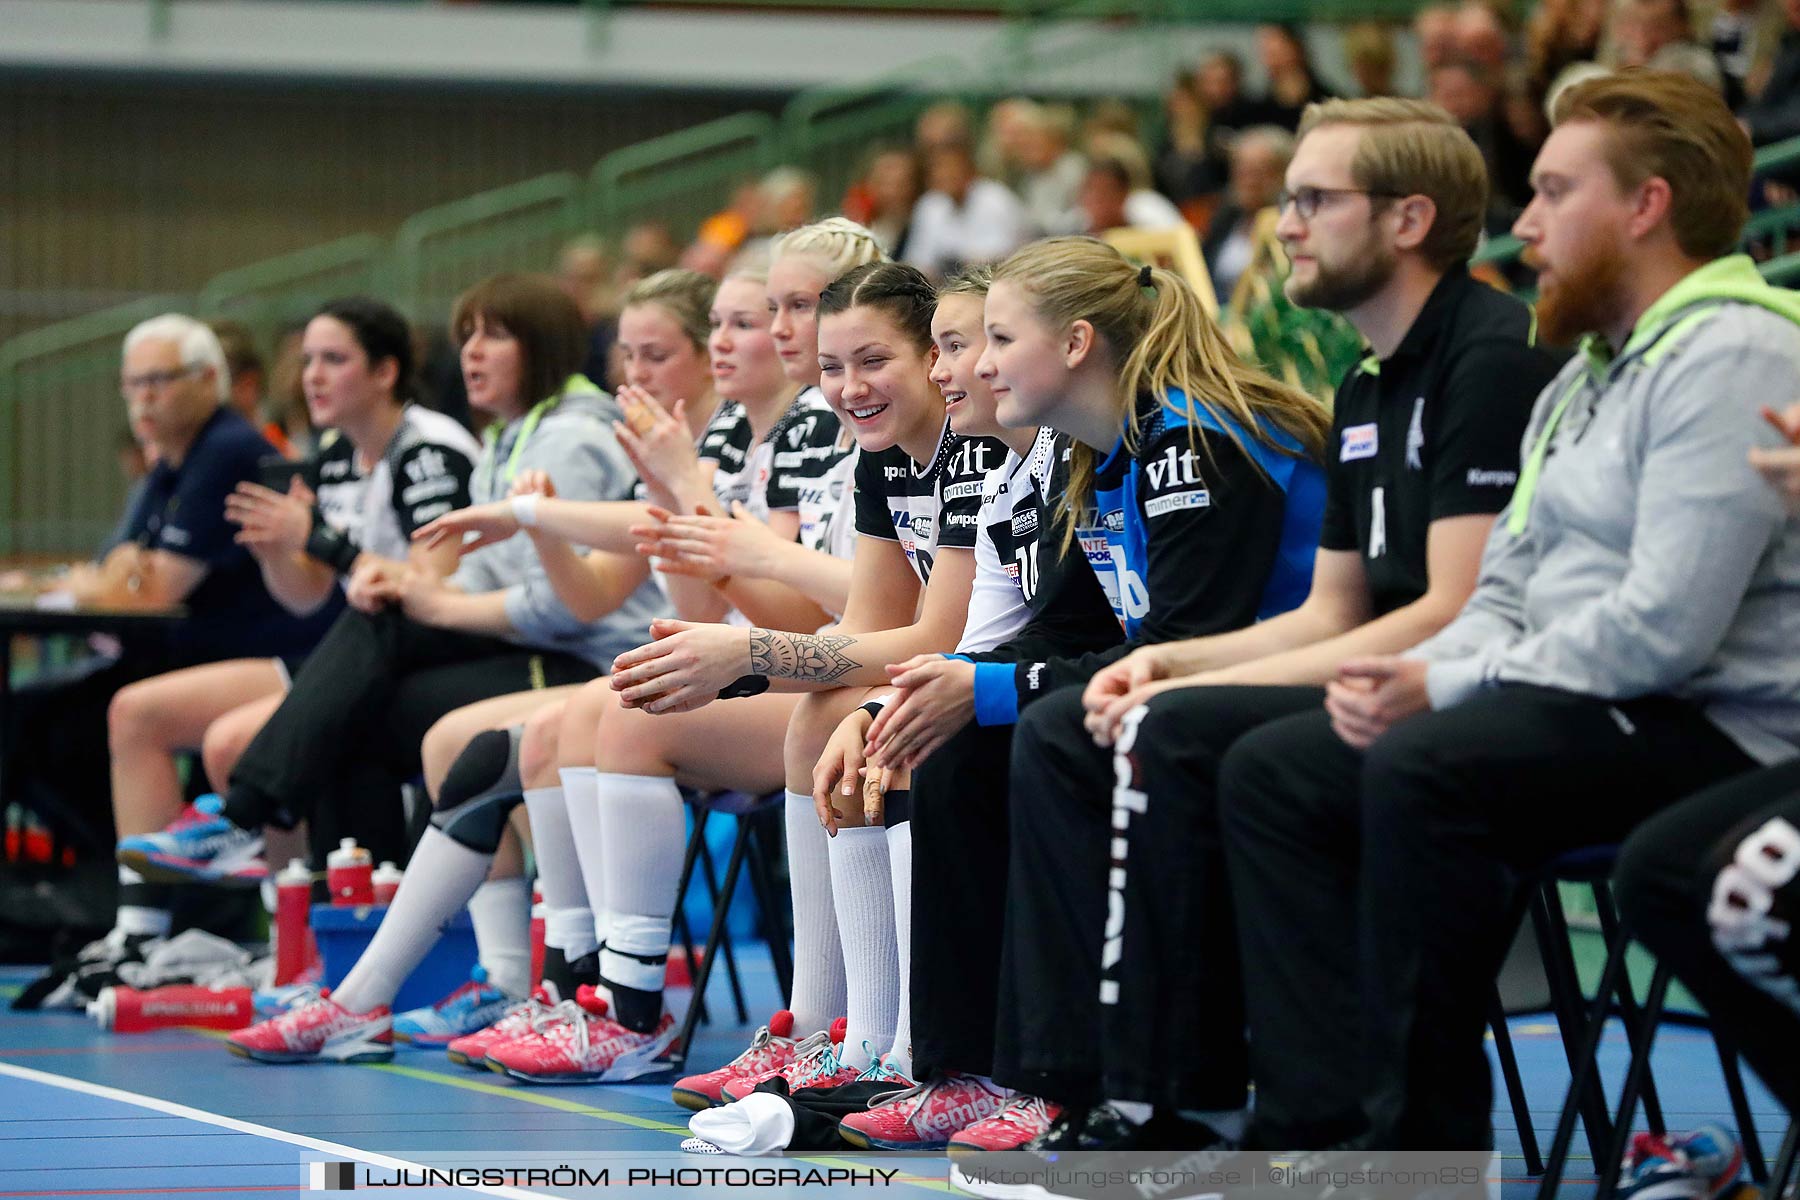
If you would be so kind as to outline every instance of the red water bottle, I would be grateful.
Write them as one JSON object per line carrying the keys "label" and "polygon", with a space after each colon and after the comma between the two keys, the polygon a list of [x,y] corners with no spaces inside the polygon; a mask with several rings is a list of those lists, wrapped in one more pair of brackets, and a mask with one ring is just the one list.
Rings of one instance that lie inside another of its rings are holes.
{"label": "red water bottle", "polygon": [[400,887],[404,874],[392,861],[384,861],[373,874],[372,883],[374,902],[379,905],[391,905]]}
{"label": "red water bottle", "polygon": [[545,957],[546,909],[540,888],[533,883],[530,923],[530,974],[531,986],[534,990],[542,983],[543,969]]}
{"label": "red water bottle", "polygon": [[312,963],[315,953],[309,922],[311,895],[311,874],[304,859],[294,858],[276,878],[275,955],[276,959],[273,986],[286,986],[301,978]]}
{"label": "red water bottle", "polygon": [[366,906],[375,903],[372,861],[368,851],[358,846],[353,838],[347,837],[341,840],[339,849],[332,851],[327,858],[327,882],[332,904],[338,906]]}
{"label": "red water bottle", "polygon": [[97,999],[87,1007],[102,1029],[120,1033],[139,1032],[183,1026],[231,1030],[246,1028],[254,1021],[252,990],[247,987],[214,989],[193,985],[173,985],[142,991],[121,985],[102,989]]}

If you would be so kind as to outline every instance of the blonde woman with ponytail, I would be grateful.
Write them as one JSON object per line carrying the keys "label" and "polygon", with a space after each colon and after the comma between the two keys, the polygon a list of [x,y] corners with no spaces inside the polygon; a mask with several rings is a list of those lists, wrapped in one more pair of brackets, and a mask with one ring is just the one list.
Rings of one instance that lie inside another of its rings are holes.
{"label": "blonde woman with ponytail", "polygon": [[[988,346],[977,373],[991,384],[1001,424],[1053,427],[1070,437],[1069,478],[1059,506],[1060,536],[1081,548],[1099,576],[1126,635],[1119,647],[1086,656],[1016,664],[1005,699],[1017,714],[1010,793],[1010,846],[1004,904],[994,911],[962,913],[964,926],[1004,926],[995,966],[998,994],[992,1043],[960,1047],[949,1065],[978,1072],[990,1050],[994,1082],[1042,1100],[1007,1111],[1008,1120],[971,1131],[982,1149],[1069,1148],[1080,1138],[1115,1147],[1216,1142],[1242,1095],[1213,1096],[1183,1061],[1110,1062],[1103,1048],[1118,986],[1103,971],[1114,871],[1111,848],[1142,815],[1131,800],[1135,766],[1094,745],[1083,726],[1084,681],[1137,646],[1241,628],[1297,606],[1307,593],[1326,497],[1320,459],[1330,420],[1315,400],[1237,359],[1189,286],[1171,271],[1133,265],[1099,240],[1062,237],[1027,246],[998,266],[984,311]],[[1147,1100],[1170,1110],[1146,1135]],[[1201,1111],[1207,1124],[1177,1125],[1176,1109]],[[977,704],[990,713],[1000,705],[990,696]]]}

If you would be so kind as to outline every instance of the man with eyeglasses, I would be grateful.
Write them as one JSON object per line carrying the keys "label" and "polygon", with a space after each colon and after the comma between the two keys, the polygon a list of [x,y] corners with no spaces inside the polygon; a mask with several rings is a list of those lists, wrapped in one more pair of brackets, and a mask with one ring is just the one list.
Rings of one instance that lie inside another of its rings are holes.
{"label": "man with eyeglasses", "polygon": [[240,482],[258,480],[260,462],[275,452],[268,442],[228,404],[228,373],[220,343],[210,328],[189,316],[167,313],[131,329],[122,346],[121,390],[134,436],[154,458],[149,472],[134,493],[111,548],[98,562],[79,564],[47,586],[65,601],[81,607],[185,608],[186,615],[162,632],[132,634],[112,661],[84,665],[79,673],[42,680],[16,693],[14,745],[32,747],[16,779],[22,791],[39,788],[104,825],[108,803],[106,707],[118,687],[166,670],[229,658],[300,656],[329,628],[341,605],[332,602],[310,617],[296,618],[270,597],[252,554],[235,542],[237,528],[227,522],[225,502]]}
{"label": "man with eyeglasses", "polygon": [[[1060,879],[1075,853],[1063,833],[1085,821],[1114,847],[1106,912],[1074,913],[1047,887],[1043,905],[1009,915],[1008,975],[1046,990],[1071,1015],[1064,1044],[1018,1048],[1019,1057],[1092,1082],[1093,1108],[1067,1116],[1087,1148],[1129,1148],[1174,1138],[1228,1140],[1240,1133],[1249,1077],[1237,940],[1220,846],[1215,798],[1218,764],[1235,740],[1265,721],[1322,708],[1324,686],[1348,658],[1402,650],[1439,630],[1472,591],[1481,544],[1517,477],[1519,440],[1534,396],[1556,371],[1558,359],[1533,345],[1528,308],[1468,277],[1488,197],[1486,171],[1478,148],[1442,110],[1413,100],[1335,101],[1310,106],[1289,168],[1279,233],[1294,262],[1286,291],[1296,303],[1341,312],[1369,339],[1370,355],[1341,385],[1328,453],[1328,502],[1310,595],[1300,608],[1237,632],[1141,649],[1096,676],[1084,696],[1086,726],[1022,725],[1014,758],[1043,814],[1013,825],[1012,878]],[[1204,1123],[1210,1133],[1168,1124],[1178,1114]]]}

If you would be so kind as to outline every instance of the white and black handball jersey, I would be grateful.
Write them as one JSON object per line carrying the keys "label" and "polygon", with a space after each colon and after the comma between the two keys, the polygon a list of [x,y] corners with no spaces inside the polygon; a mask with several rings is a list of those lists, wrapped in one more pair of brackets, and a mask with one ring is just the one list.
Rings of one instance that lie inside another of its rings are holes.
{"label": "white and black handball jersey", "polygon": [[946,421],[930,464],[918,465],[897,445],[873,454],[866,452],[859,455],[854,480],[857,533],[900,543],[921,583],[928,583],[933,562],[939,549],[971,549],[976,545],[980,505],[987,474],[1002,463],[1008,451],[996,438],[965,438],[955,433]]}
{"label": "white and black handball jersey", "polygon": [[438,516],[470,504],[470,478],[481,447],[471,433],[452,417],[410,404],[382,459],[366,474],[359,469],[354,445],[335,431],[325,432],[317,455],[307,463],[302,475],[316,494],[316,515],[362,551],[401,561],[407,557],[413,532]]}
{"label": "white and black handball jersey", "polygon": [[847,433],[841,431],[835,457],[822,472],[808,474],[798,481],[799,543],[809,549],[847,560],[853,557],[856,537],[854,475],[860,451]]}
{"label": "white and black handball jersey", "polygon": [[742,502],[750,514],[765,522],[772,511],[796,511],[800,506],[799,488],[807,478],[825,473],[844,452],[838,448],[839,421],[816,386],[803,389],[761,441],[755,443],[744,406],[733,401],[723,405],[701,439],[699,455],[716,463],[713,490],[728,511],[733,501]]}

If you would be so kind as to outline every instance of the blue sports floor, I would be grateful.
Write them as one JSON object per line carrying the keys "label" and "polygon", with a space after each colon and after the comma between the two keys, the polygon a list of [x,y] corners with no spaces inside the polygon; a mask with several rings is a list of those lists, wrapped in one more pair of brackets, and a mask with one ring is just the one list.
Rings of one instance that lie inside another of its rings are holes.
{"label": "blue sports floor", "polygon": [[[879,1166],[899,1173],[876,1189],[884,1196],[949,1194],[946,1159],[916,1156],[741,1160],[679,1154],[687,1114],[668,1101],[668,1079],[633,1085],[533,1088],[453,1066],[438,1052],[401,1047],[392,1065],[275,1067],[253,1064],[225,1053],[218,1034],[176,1031],[129,1035],[102,1034],[87,1018],[67,1013],[14,1014],[0,1008],[0,1197],[198,1197],[298,1195],[306,1190],[310,1161],[352,1161],[378,1181],[419,1181],[405,1169],[448,1152],[463,1152],[462,1165],[610,1168],[608,1192],[654,1185],[628,1181],[628,1168],[755,1166],[821,1171]],[[1710,1039],[1703,1031],[1670,1025],[1659,1037],[1653,1066],[1672,1129],[1714,1119],[1730,1125],[1724,1088]],[[1568,1078],[1560,1042],[1549,1020],[1515,1019],[1512,1028],[1540,1139],[1546,1146]],[[1509,1200],[1532,1194],[1504,1097],[1495,1117]],[[721,1064],[743,1048],[750,1029],[701,1028],[690,1063],[696,1071]],[[778,1006],[768,959],[746,944],[739,950],[753,1014]],[[559,1186],[457,1188],[416,1184],[407,1195],[599,1195]],[[1750,1095],[1766,1154],[1773,1156],[1787,1118],[1752,1078]],[[1591,1196],[1594,1168],[1579,1132],[1564,1195]],[[1612,1036],[1602,1050],[1608,1089],[1616,1088],[1625,1059],[1622,1037]],[[8,998],[31,972],[0,970],[0,998]],[[822,1194],[815,1177],[811,1186],[758,1186],[757,1193]],[[681,1195],[746,1193],[745,1187],[680,1187]],[[715,1012],[730,1008],[723,980],[712,992]]]}

